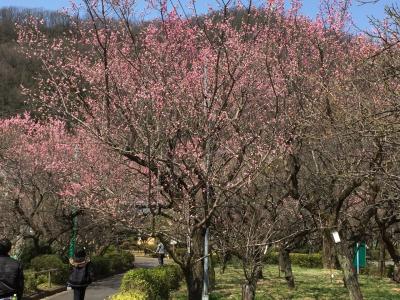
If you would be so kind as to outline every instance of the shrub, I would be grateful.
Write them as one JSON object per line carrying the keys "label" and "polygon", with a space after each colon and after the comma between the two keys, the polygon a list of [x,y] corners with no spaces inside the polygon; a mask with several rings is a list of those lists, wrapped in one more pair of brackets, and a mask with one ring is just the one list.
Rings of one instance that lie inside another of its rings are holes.
{"label": "shrub", "polygon": [[112,273],[119,272],[129,269],[133,266],[134,260],[134,255],[127,251],[120,251],[116,252],[113,252],[105,255],[104,257],[110,259],[110,265],[111,271]]}
{"label": "shrub", "polygon": [[386,276],[389,278],[393,278],[394,272],[395,270],[394,265],[390,265],[386,266]]}
{"label": "shrub", "polygon": [[371,260],[379,261],[380,252],[379,249],[368,249],[367,253],[367,257]]}
{"label": "shrub", "polygon": [[52,275],[52,282],[59,284],[63,284],[67,281],[69,273],[69,269],[68,265],[63,263],[61,259],[56,255],[41,255],[43,256],[38,256],[31,260],[31,268],[35,271],[40,271],[52,269],[58,269],[59,271],[60,272],[50,274]]}
{"label": "shrub", "polygon": [[183,273],[181,269],[178,265],[166,265],[162,267],[159,268],[163,268],[166,271],[169,288],[170,290],[174,290],[179,288],[180,283],[183,278]]}
{"label": "shrub", "polygon": [[137,291],[133,292],[125,292],[116,294],[112,296],[111,300],[152,300],[145,292]]}
{"label": "shrub", "polygon": [[94,256],[96,257],[92,257],[91,259],[93,270],[95,277],[101,277],[109,275],[112,273],[111,268],[111,259],[106,257],[98,256]]}
{"label": "shrub", "polygon": [[153,284],[153,280],[151,280],[149,272],[147,269],[136,269],[138,270],[133,270],[126,272],[122,280],[121,286],[120,288],[122,292],[129,292],[134,293],[139,292],[143,293],[152,299],[157,293],[154,288],[152,284]]}
{"label": "shrub", "polygon": [[137,241],[135,241],[131,239],[132,240],[129,240],[123,241],[121,245],[120,246],[121,249],[126,250],[133,250],[137,245]]}
{"label": "shrub", "polygon": [[18,254],[18,260],[22,262],[22,263],[26,268],[30,268],[30,263],[32,259],[38,256],[46,254],[51,254],[52,250],[50,246],[46,245],[39,241],[39,245],[35,247],[32,240],[25,240],[24,245],[21,250]]}
{"label": "shrub", "polygon": [[[362,268],[360,269],[360,273],[364,275],[368,275],[380,277],[381,275],[379,266],[372,264],[368,263],[366,268]],[[391,265],[386,265],[385,268],[385,273],[382,275],[390,278],[393,271],[393,266]]]}
{"label": "shrub", "polygon": [[156,268],[150,269],[138,269],[132,270],[126,273],[123,278],[121,285],[121,289],[122,293],[128,292],[135,293],[138,289],[138,291],[143,292],[141,288],[143,280],[147,283],[145,292],[149,295],[152,294],[153,298],[150,299],[168,299],[170,290],[177,289],[182,278],[182,273],[179,267],[180,266],[172,265],[170,266],[161,266]]}
{"label": "shrub", "polygon": [[48,281],[48,274],[41,274],[37,276],[36,281],[37,286],[42,285],[40,284],[46,283],[47,285]]}
{"label": "shrub", "polygon": [[129,251],[121,251],[122,259],[123,257],[124,263],[125,265],[129,266],[129,268],[133,266],[134,265],[135,257],[133,253]]}
{"label": "shrub", "polygon": [[266,254],[264,258],[264,262],[267,264],[278,264],[279,262],[279,253],[275,251],[271,251]]}
{"label": "shrub", "polygon": [[126,268],[123,258],[118,254],[114,254],[110,255],[104,257],[110,260],[110,269],[111,273],[117,273],[122,271]]}
{"label": "shrub", "polygon": [[298,253],[291,253],[290,256],[293,265],[296,265],[301,267],[310,268],[322,268],[323,265],[322,260],[322,255],[319,253],[306,254]]}
{"label": "shrub", "polygon": [[143,250],[146,255],[155,255],[155,251],[157,247],[157,245],[149,244],[148,244],[145,243],[140,245],[140,249]]}
{"label": "shrub", "polygon": [[176,248],[175,250],[175,254],[179,259],[183,259],[185,256],[186,254],[187,256],[187,248]]}
{"label": "shrub", "polygon": [[91,262],[92,260],[93,271],[96,277],[102,277],[130,269],[133,265],[135,259],[134,255],[127,251],[119,251],[114,248],[109,248],[104,256],[96,256],[92,257]]}
{"label": "shrub", "polygon": [[24,294],[30,294],[34,293],[37,289],[37,284],[36,275],[35,275],[33,270],[25,270],[24,273]]}
{"label": "shrub", "polygon": [[[309,254],[299,253],[290,253],[290,257],[291,259],[292,265],[294,265],[307,268],[322,268],[323,264],[322,263],[322,257],[320,253],[313,253]],[[268,253],[267,253],[264,258],[264,262],[268,264],[279,264],[279,252],[273,251]]]}

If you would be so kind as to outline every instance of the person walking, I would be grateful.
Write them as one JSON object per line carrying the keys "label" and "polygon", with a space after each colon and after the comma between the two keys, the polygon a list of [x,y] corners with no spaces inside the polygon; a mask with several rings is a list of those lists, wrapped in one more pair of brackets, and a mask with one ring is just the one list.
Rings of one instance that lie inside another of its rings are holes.
{"label": "person walking", "polygon": [[23,295],[24,285],[24,280],[23,269],[21,263],[14,259],[9,256],[10,251],[12,246],[10,240],[5,238],[0,240],[0,299],[15,299],[14,295],[16,295],[16,299],[21,300]]}
{"label": "person walking", "polygon": [[162,266],[164,263],[165,252],[165,248],[162,242],[160,242],[157,246],[156,251],[155,251],[158,255],[158,261],[160,266]]}
{"label": "person walking", "polygon": [[81,248],[76,251],[74,257],[69,259],[72,266],[72,271],[69,277],[68,286],[72,288],[74,292],[74,300],[84,300],[85,296],[86,288],[92,283],[93,279],[93,275],[92,266],[89,257],[86,256],[85,248]]}

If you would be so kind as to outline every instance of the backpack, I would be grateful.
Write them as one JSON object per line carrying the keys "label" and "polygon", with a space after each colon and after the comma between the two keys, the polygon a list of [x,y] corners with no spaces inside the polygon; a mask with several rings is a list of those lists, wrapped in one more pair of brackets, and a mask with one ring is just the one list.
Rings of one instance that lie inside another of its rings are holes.
{"label": "backpack", "polygon": [[89,264],[85,264],[84,266],[74,266],[71,274],[70,274],[68,282],[71,287],[81,287],[89,285],[92,281],[91,275],[88,269]]}

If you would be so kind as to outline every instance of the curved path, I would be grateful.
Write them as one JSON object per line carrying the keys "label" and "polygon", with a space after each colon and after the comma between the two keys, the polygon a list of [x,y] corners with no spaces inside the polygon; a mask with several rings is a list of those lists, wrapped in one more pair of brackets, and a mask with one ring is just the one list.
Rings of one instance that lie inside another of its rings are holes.
{"label": "curved path", "polygon": [[[95,282],[91,284],[88,288],[86,292],[85,300],[105,300],[110,296],[118,292],[121,281],[123,274],[119,274]],[[157,266],[158,262],[156,258],[152,258],[140,256],[136,256],[135,259],[135,268],[149,268]],[[43,299],[54,300],[73,300],[73,295],[72,291],[65,291],[57,294]]]}

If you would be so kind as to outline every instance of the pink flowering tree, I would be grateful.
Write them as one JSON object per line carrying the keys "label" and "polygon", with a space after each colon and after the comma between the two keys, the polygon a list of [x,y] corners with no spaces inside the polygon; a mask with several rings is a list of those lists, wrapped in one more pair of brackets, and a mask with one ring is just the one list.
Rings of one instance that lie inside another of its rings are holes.
{"label": "pink flowering tree", "polygon": [[14,237],[19,237],[23,240],[33,240],[33,251],[38,255],[43,247],[49,247],[58,242],[62,243],[68,240],[72,217],[71,211],[63,206],[61,199],[58,194],[61,188],[60,182],[55,175],[48,167],[57,162],[52,157],[53,147],[47,147],[52,143],[65,137],[61,134],[63,123],[55,120],[47,126],[43,126],[32,121],[28,116],[0,120],[0,134],[2,142],[0,158],[0,164],[4,181],[2,185],[4,194],[2,201],[2,213],[8,212],[8,217],[2,216],[6,221],[17,226]]}
{"label": "pink flowering tree", "polygon": [[[87,19],[73,21],[72,30],[62,38],[49,39],[40,30],[40,21],[31,20],[19,29],[19,43],[25,47],[27,55],[39,59],[46,74],[37,78],[37,89],[25,92],[45,110],[57,114],[92,142],[85,144],[88,153],[92,153],[81,171],[83,175],[93,165],[102,165],[104,178],[92,179],[90,172],[64,193],[67,197],[86,192],[83,204],[109,211],[131,222],[135,218],[125,208],[142,206],[151,216],[151,231],[162,240],[174,259],[183,269],[188,287],[189,299],[200,299],[203,280],[203,238],[218,209],[231,200],[223,195],[243,189],[256,179],[260,171],[282,154],[296,155],[301,142],[323,151],[324,142],[331,142],[333,151],[337,140],[325,139],[343,119],[336,117],[353,106],[353,102],[340,94],[349,95],[346,79],[357,71],[356,65],[370,50],[369,43],[361,38],[353,38],[344,32],[347,22],[347,1],[324,1],[320,15],[315,22],[299,14],[301,1],[295,1],[288,11],[283,0],[269,0],[263,8],[222,6],[221,10],[203,17],[183,18],[177,9],[168,10],[167,2],[162,1],[159,10],[161,19],[137,26],[133,21],[137,15],[132,1],[86,1]],[[113,149],[112,157],[122,169],[120,182],[107,174],[107,169],[115,167],[95,155]],[[171,238],[188,244],[188,253],[180,258],[168,247]],[[292,199],[301,199],[295,172],[287,183]],[[346,272],[352,299],[361,299],[358,283]],[[344,199],[335,197],[336,211],[340,212]],[[350,181],[351,191],[360,185],[358,176]],[[135,181],[134,192],[125,183]],[[98,189],[102,184],[109,188],[104,190]],[[335,220],[328,226],[336,226]]]}
{"label": "pink flowering tree", "polygon": [[[63,39],[49,40],[40,32],[34,21],[20,31],[20,40],[29,50],[26,54],[38,57],[49,74],[44,78],[38,78],[39,92],[30,96],[34,99],[41,102],[45,108],[54,109],[71,122],[92,135],[94,139],[128,160],[148,178],[148,193],[159,195],[149,198],[148,209],[177,226],[186,225],[190,252],[182,259],[173,256],[183,268],[188,285],[190,299],[201,298],[203,241],[204,232],[222,199],[219,195],[221,189],[235,189],[255,176],[259,167],[265,164],[276,151],[279,134],[274,130],[277,120],[267,70],[260,65],[266,54],[262,39],[268,32],[258,35],[257,27],[243,21],[241,32],[232,27],[232,18],[226,13],[219,23],[210,17],[203,20],[201,26],[181,18],[175,11],[167,12],[162,8],[163,22],[154,22],[145,26],[138,32],[129,21],[130,1],[120,2],[86,1],[89,20],[77,21],[71,33]],[[158,234],[163,241],[168,242],[168,235]],[[116,15],[120,16],[118,20],[110,18]],[[106,15],[111,10],[114,15]]]}
{"label": "pink flowering tree", "polygon": [[[140,181],[137,176],[133,179],[134,174],[139,174],[115,158],[115,153],[104,148],[100,153],[92,151],[102,146],[93,147],[94,141],[77,132],[68,131],[64,122],[50,119],[45,123],[34,120],[27,115],[0,121],[0,132],[2,143],[0,159],[2,174],[2,191],[5,195],[1,203],[3,219],[12,224],[17,224],[15,236],[20,235],[23,240],[32,240],[35,252],[40,253],[43,244],[47,247],[54,246],[62,251],[68,246],[70,233],[72,229],[72,218],[78,214],[80,226],[79,238],[85,240],[97,231],[109,230],[128,225],[121,213],[122,209],[125,216],[138,210],[132,206],[132,202],[140,205],[140,201],[131,201],[127,204],[126,199],[141,198]],[[133,226],[131,222],[139,222],[140,216],[130,216],[129,225]],[[126,185],[123,180],[129,180],[137,184]],[[15,217],[19,222],[10,222]],[[94,243],[93,247],[98,248],[98,244]]]}

